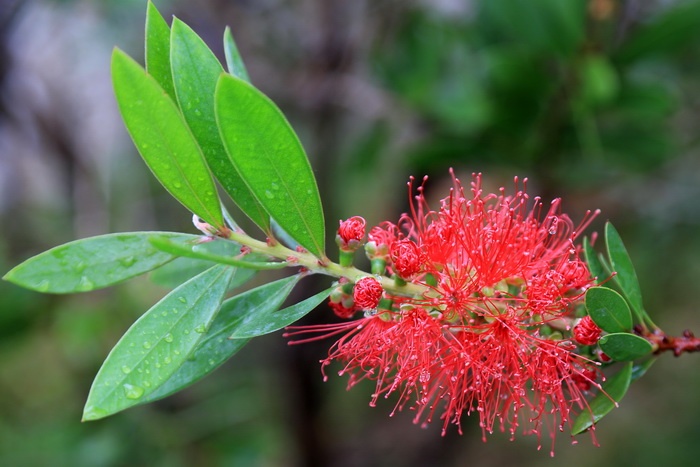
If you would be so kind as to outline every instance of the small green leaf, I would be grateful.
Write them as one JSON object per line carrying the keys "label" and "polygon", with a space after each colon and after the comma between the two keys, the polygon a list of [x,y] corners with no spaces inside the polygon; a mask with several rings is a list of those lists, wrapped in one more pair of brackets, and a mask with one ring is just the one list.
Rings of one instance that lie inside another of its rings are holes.
{"label": "small green leaf", "polygon": [[[258,256],[253,256],[249,260],[247,255],[244,259],[237,259],[233,257],[207,252],[208,248],[202,244],[179,244],[171,241],[166,237],[154,237],[150,239],[150,243],[158,249],[174,255],[191,258],[204,260],[236,267],[246,268],[258,270],[279,269],[289,266],[287,262],[260,262]],[[225,242],[228,240],[218,240],[211,240]]]}
{"label": "small green leaf", "polygon": [[612,268],[617,273],[613,278],[619,285],[623,294],[628,300],[630,305],[642,322],[643,306],[641,292],[636,272],[626,249],[618,233],[611,223],[607,223],[605,227],[606,244]]}
{"label": "small green leaf", "polygon": [[234,76],[249,83],[251,83],[246,67],[240,54],[229,27],[226,27],[223,40],[224,44],[224,49],[227,66],[229,73]]}
{"label": "small green leaf", "polygon": [[3,279],[32,290],[47,293],[66,293],[85,292],[106,287],[155,269],[174,259],[172,255],[158,250],[150,244],[149,239],[155,237],[164,238],[175,244],[197,240],[200,236],[162,232],[134,232],[103,235],[75,241],[55,247],[25,261],[8,272]]}
{"label": "small green leaf", "polygon": [[267,314],[279,308],[295,284],[299,280],[299,276],[291,276],[256,288],[225,301],[211,327],[189,358],[184,363],[164,384],[151,394],[143,399],[142,404],[162,398],[179,391],[201,379],[226,361],[249,341],[246,339],[226,339],[245,317],[261,314]]}
{"label": "small green leaf", "polygon": [[307,314],[315,308],[329,296],[333,289],[332,287],[289,307],[278,311],[270,309],[268,313],[258,313],[249,315],[241,321],[229,338],[233,339],[250,338],[274,332],[287,326],[298,320]]}
{"label": "small green leaf", "polygon": [[170,63],[170,28],[153,3],[149,0],[147,7],[145,41],[146,70],[158,83],[172,99],[175,99],[175,94],[172,77]]}
{"label": "small green leaf", "polygon": [[653,351],[653,347],[651,343],[642,337],[632,334],[631,333],[614,333],[603,336],[598,342],[602,351],[612,359],[616,361],[631,361],[649,354]]}
{"label": "small green leaf", "polygon": [[118,105],[128,131],[143,158],[160,183],[179,201],[192,212],[217,228],[224,227],[219,198],[212,178],[201,151],[176,105],[155,80],[131,58],[122,51],[115,49],[112,58],[112,78]]}
{"label": "small green leaf", "polygon": [[174,17],[170,42],[170,58],[175,89],[180,108],[192,132],[199,144],[210,168],[224,189],[245,214],[253,220],[268,235],[270,231],[268,215],[247,187],[229,157],[221,140],[216,122],[214,107],[214,96],[218,78],[224,71],[219,61],[200,37],[184,23]]}
{"label": "small green leaf", "polygon": [[589,405],[589,411],[585,411],[579,415],[572,425],[572,435],[577,435],[588,429],[615,408],[627,392],[630,384],[632,372],[632,362],[626,364],[619,372],[607,380],[602,386],[603,390],[598,393],[591,401]]}
{"label": "small green leaf", "polygon": [[646,374],[646,373],[656,360],[656,356],[637,364],[634,365],[632,370],[631,383],[639,379]]}
{"label": "small green leaf", "polygon": [[258,200],[274,220],[301,245],[317,257],[324,257],[325,230],[323,213],[317,185],[309,162],[298,138],[282,113],[270,99],[246,82],[228,75],[222,75],[217,83],[215,102],[216,117],[221,136],[227,151],[243,179]]}
{"label": "small green leaf", "polygon": [[617,292],[605,287],[593,287],[588,289],[585,295],[585,303],[588,313],[598,327],[609,333],[627,332],[632,330],[633,323],[631,313],[626,301]]}
{"label": "small green leaf", "polygon": [[156,390],[178,370],[192,353],[211,325],[216,316],[234,270],[225,266],[215,266],[172,291],[137,320],[113,348],[97,374],[90,391],[83,415],[83,421],[100,419],[138,404]]}
{"label": "small green leaf", "polygon": [[595,251],[589,241],[588,237],[584,237],[583,243],[585,259],[592,277],[595,279],[595,283],[598,284],[607,277],[605,270]]}

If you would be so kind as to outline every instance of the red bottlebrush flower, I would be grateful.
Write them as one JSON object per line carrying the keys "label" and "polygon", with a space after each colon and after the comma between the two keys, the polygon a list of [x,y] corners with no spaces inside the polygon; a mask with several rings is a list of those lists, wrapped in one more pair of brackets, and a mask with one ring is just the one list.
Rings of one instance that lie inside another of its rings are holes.
{"label": "red bottlebrush flower", "polygon": [[313,327],[292,333],[323,332],[327,335],[344,334],[332,347],[322,367],[336,361],[344,365],[341,374],[349,374],[349,388],[362,378],[377,381],[371,405],[382,395],[398,394],[395,411],[408,406],[415,411],[415,423],[429,423],[437,414],[443,421],[443,434],[450,423],[460,427],[462,415],[478,414],[484,437],[495,430],[540,435],[547,431],[552,439],[581,411],[590,410],[583,393],[596,386],[597,363],[579,354],[573,340],[579,341],[575,313],[591,280],[587,266],[579,257],[581,248],[574,243],[597,213],[588,213],[577,227],[561,209],[561,200],[554,200],[546,209],[539,198],[531,199],[515,178],[516,192],[509,196],[502,187],[496,194],[484,194],[480,175],[475,175],[468,192],[453,175],[454,186],[437,211],[429,209],[421,186],[408,214],[402,215],[397,223],[384,222],[370,231],[366,249],[370,259],[389,259],[392,270],[408,282],[407,287],[384,291],[375,277],[366,277],[357,282],[353,293],[356,307],[374,310],[383,294],[392,304],[390,309],[352,323]]}
{"label": "red bottlebrush flower", "polygon": [[590,345],[595,345],[599,339],[602,331],[589,316],[587,315],[582,318],[580,322],[574,327],[573,332],[575,340],[580,344],[589,346]]}
{"label": "red bottlebrush flower", "polygon": [[352,318],[356,311],[354,306],[348,306],[343,302],[335,302],[331,300],[329,302],[329,306],[338,317],[342,319],[348,319]]}
{"label": "red bottlebrush flower", "polygon": [[422,267],[421,257],[421,253],[417,245],[411,240],[405,239],[393,243],[390,250],[390,255],[393,267],[400,277],[404,279],[409,279],[420,271]]}
{"label": "red bottlebrush flower", "polygon": [[373,277],[367,275],[356,282],[353,291],[353,298],[356,306],[361,309],[370,310],[375,309],[378,305],[383,293],[383,289],[379,281]]}
{"label": "red bottlebrush flower", "polygon": [[365,235],[365,231],[366,223],[365,219],[359,216],[355,216],[341,222],[337,232],[336,240],[341,249],[347,249],[356,250],[360,245]]}

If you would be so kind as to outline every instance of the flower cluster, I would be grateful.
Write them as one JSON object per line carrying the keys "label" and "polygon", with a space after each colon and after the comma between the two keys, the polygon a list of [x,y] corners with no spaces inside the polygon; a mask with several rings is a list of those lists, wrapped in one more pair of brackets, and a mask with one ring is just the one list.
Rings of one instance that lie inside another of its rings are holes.
{"label": "flower cluster", "polygon": [[[597,214],[589,212],[578,227],[561,211],[559,198],[546,207],[540,198],[530,199],[525,190],[526,179],[521,185],[515,178],[516,193],[508,196],[503,188],[496,194],[484,194],[480,175],[474,175],[468,192],[453,175],[454,186],[436,211],[429,208],[421,185],[411,206],[411,213],[402,215],[397,223],[385,222],[370,230],[366,250],[371,260],[381,259],[387,276],[396,278],[396,287],[382,292],[391,305],[366,313],[362,319],[332,325],[298,328],[288,334],[296,336],[312,332],[328,335],[342,334],[322,363],[323,369],[335,360],[343,365],[340,374],[349,374],[349,388],[364,378],[377,382],[371,403],[397,392],[396,411],[408,406],[415,411],[415,423],[427,423],[437,416],[443,421],[443,435],[449,424],[455,424],[461,432],[461,416],[477,413],[484,438],[496,429],[515,435],[518,430],[541,437],[543,430],[553,437],[570,423],[574,414],[587,410],[586,391],[600,387],[601,374],[592,353],[582,346],[594,344],[600,334],[587,320],[581,321],[583,293],[593,282],[574,242]],[[375,279],[366,278],[356,284],[364,309],[376,304],[382,294]],[[402,293],[402,283],[418,289],[421,293]]]}

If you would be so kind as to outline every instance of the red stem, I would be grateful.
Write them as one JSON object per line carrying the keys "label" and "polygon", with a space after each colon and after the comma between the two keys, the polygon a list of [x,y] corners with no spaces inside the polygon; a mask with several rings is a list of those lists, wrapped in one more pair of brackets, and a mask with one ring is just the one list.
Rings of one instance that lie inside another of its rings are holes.
{"label": "red stem", "polygon": [[683,353],[700,352],[700,338],[694,336],[693,332],[689,330],[683,331],[682,335],[676,337],[672,336],[668,336],[662,331],[658,329],[657,330],[643,334],[643,337],[650,341],[656,349],[653,353],[658,354],[665,351],[672,351],[676,357]]}

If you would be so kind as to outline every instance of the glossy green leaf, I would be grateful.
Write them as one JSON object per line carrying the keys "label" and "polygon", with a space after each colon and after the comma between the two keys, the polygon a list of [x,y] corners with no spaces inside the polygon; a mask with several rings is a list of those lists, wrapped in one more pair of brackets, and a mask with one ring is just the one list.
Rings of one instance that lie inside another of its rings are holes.
{"label": "glossy green leaf", "polygon": [[162,398],[179,391],[201,379],[226,361],[248,342],[248,339],[226,339],[244,318],[260,314],[267,314],[279,308],[300,277],[292,276],[256,288],[225,301],[211,327],[192,354],[177,371],[164,384],[151,394],[143,399],[142,404]]}
{"label": "glossy green leaf", "polygon": [[[204,260],[236,267],[248,268],[257,270],[280,269],[290,265],[285,262],[261,262],[257,256],[253,256],[249,259],[247,254],[243,259],[208,252],[207,247],[200,244],[180,244],[171,241],[166,237],[154,237],[150,239],[150,243],[158,249],[169,253],[173,255]],[[227,240],[217,240],[221,242]]]}
{"label": "glossy green leaf", "polygon": [[588,289],[585,295],[585,305],[588,313],[598,327],[609,333],[627,332],[632,330],[633,323],[631,313],[629,307],[623,297],[616,292],[606,287],[593,287]]}
{"label": "glossy green leaf", "polygon": [[583,245],[585,258],[586,262],[592,277],[595,279],[595,283],[598,284],[607,277],[605,270],[603,266],[591,244],[586,236],[583,241]]}
{"label": "glossy green leaf", "polygon": [[295,322],[310,312],[326,299],[334,288],[330,288],[293,305],[278,311],[269,309],[267,313],[257,313],[253,315],[248,315],[235,329],[230,338],[233,339],[250,338],[274,332],[283,328]]}
{"label": "glossy green leaf", "polygon": [[634,365],[632,370],[631,383],[637,380],[646,374],[646,373],[656,360],[656,357],[652,357],[640,363]]}
{"label": "glossy green leaf", "polygon": [[175,100],[175,93],[171,71],[170,62],[170,28],[153,3],[149,0],[147,8],[145,38],[145,46],[146,68],[148,72],[171,98]]}
{"label": "glossy green leaf", "polygon": [[84,409],[83,420],[94,420],[102,418],[138,404],[171,378],[185,362],[203,338],[216,316],[234,270],[225,266],[215,266],[172,291],[137,320],[114,347],[100,369],[93,383]]}
{"label": "glossy green leaf", "polygon": [[627,299],[633,310],[640,316],[643,312],[643,308],[641,292],[636,272],[626,249],[618,233],[611,223],[607,223],[605,227],[606,245],[613,270],[617,273],[613,278],[619,285],[623,294]]}
{"label": "glossy green leaf", "polygon": [[139,65],[122,51],[115,49],[112,58],[112,78],[118,105],[128,131],[144,160],[161,184],[179,201],[192,212],[212,225],[219,228],[224,226],[219,198],[212,178],[199,147],[173,100],[167,95],[156,81]]}
{"label": "glossy green leaf", "polygon": [[218,78],[224,71],[219,61],[200,37],[183,22],[176,18],[173,21],[170,42],[170,58],[175,89],[180,108],[192,132],[199,144],[210,168],[224,189],[246,215],[252,219],[266,233],[270,232],[268,215],[247,187],[230,159],[223,145],[216,122],[214,107],[214,96]]}
{"label": "glossy green leaf", "polygon": [[607,380],[602,386],[603,390],[598,393],[590,402],[589,409],[580,414],[574,422],[572,428],[572,434],[575,435],[582,433],[596,423],[617,406],[628,390],[630,384],[632,372],[632,362],[626,364],[619,372]]}
{"label": "glossy green leaf", "polygon": [[246,67],[240,54],[229,27],[226,26],[223,39],[225,56],[228,70],[230,74],[249,83],[251,83]]}
{"label": "glossy green leaf", "polygon": [[111,234],[73,241],[53,248],[25,261],[8,272],[3,279],[32,290],[48,293],[66,293],[85,292],[109,286],[160,267],[173,259],[173,255],[159,250],[150,244],[149,239],[156,237],[166,239],[174,244],[180,244],[196,240],[199,236],[164,232],[135,232]]}
{"label": "glossy green leaf", "polygon": [[652,352],[653,348],[652,344],[642,337],[631,333],[612,333],[604,336],[597,342],[603,352],[615,361],[631,361],[649,354]]}
{"label": "glossy green leaf", "polygon": [[246,82],[228,75],[222,75],[217,85],[215,107],[218,126],[225,146],[239,172],[250,189],[272,218],[301,245],[318,257],[324,257],[325,230],[323,213],[317,185],[309,162],[298,138],[281,112],[274,103],[258,90]]}

